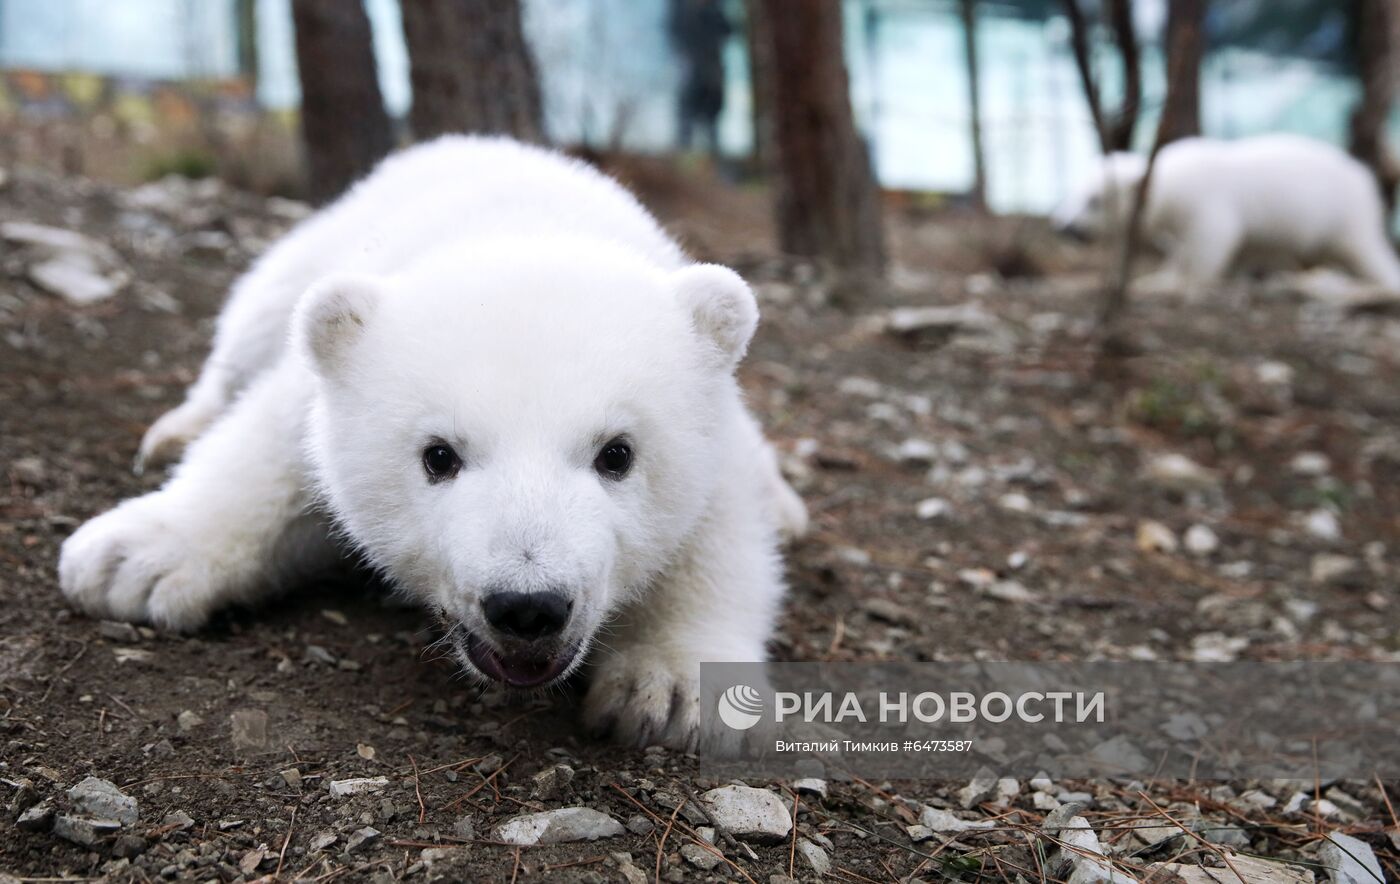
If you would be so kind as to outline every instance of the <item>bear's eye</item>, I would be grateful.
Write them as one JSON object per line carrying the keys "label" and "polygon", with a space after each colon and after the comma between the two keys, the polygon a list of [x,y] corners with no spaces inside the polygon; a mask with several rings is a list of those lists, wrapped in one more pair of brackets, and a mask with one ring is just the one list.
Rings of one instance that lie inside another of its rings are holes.
{"label": "bear's eye", "polygon": [[604,478],[618,480],[624,477],[630,469],[633,459],[632,447],[624,438],[618,437],[605,444],[600,450],[594,461],[594,469]]}
{"label": "bear's eye", "polygon": [[460,457],[451,446],[440,442],[429,445],[422,453],[422,463],[431,483],[455,477],[462,464]]}

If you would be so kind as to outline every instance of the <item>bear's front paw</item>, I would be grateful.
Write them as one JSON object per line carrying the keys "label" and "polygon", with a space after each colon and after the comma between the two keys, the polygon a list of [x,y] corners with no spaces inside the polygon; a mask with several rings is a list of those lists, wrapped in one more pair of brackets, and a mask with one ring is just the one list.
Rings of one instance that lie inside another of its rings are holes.
{"label": "bear's front paw", "polygon": [[616,651],[607,653],[596,667],[584,704],[584,721],[591,731],[639,748],[657,744],[684,751],[696,751],[700,731],[699,710],[700,658],[686,654],[647,648],[634,648],[628,652]]}
{"label": "bear's front paw", "polygon": [[217,548],[219,538],[193,528],[194,513],[186,511],[165,492],[155,492],[127,502],[83,524],[62,546],[58,569],[60,588],[71,603],[93,617],[149,623],[177,630],[190,630],[203,624],[225,594],[229,584],[229,551]]}

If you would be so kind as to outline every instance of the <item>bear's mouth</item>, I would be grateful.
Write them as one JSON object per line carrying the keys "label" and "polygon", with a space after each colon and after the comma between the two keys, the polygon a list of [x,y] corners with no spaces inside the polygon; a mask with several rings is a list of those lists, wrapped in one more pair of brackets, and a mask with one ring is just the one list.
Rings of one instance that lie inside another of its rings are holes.
{"label": "bear's mouth", "polygon": [[551,652],[532,648],[506,653],[497,650],[467,630],[463,630],[459,640],[471,664],[485,676],[515,688],[532,688],[544,685],[558,678],[568,670],[578,653],[579,647],[577,643]]}

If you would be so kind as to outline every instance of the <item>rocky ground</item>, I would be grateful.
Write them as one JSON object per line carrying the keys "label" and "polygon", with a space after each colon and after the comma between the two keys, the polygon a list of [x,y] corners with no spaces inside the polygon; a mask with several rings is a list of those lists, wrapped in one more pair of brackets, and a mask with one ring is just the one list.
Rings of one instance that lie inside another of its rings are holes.
{"label": "rocky ground", "polygon": [[[0,800],[0,879],[231,880],[787,880],[1011,880],[1370,881],[1400,870],[1394,782],[1362,781],[1191,783],[996,778],[951,782],[705,782],[693,758],[662,750],[623,751],[585,739],[575,724],[576,691],[525,699],[475,690],[432,654],[429,623],[362,579],[330,581],[187,638],[77,617],[62,605],[53,578],[57,547],[81,520],[161,480],[128,469],[142,430],[181,395],[207,349],[212,318],[229,281],[305,208],[177,179],[122,192],[83,181],[13,173],[0,190]],[[1400,535],[1400,318],[1323,274],[1230,285],[1211,293],[1143,295],[1131,312],[1138,354],[1102,371],[1093,358],[1093,298],[1100,255],[1058,244],[1035,221],[976,219],[903,207],[891,220],[897,263],[888,285],[833,293],[809,269],[772,258],[761,196],[634,165],[625,172],[699,255],[733,262],[757,283],[766,320],[743,377],[814,516],[813,534],[789,553],[793,594],[773,653],[784,660],[1400,660],[1395,579]]]}

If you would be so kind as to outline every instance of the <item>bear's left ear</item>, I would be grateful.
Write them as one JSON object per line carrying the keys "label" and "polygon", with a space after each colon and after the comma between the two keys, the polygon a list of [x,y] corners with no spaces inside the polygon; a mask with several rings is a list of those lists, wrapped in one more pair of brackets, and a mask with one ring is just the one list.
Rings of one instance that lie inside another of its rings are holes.
{"label": "bear's left ear", "polygon": [[381,296],[382,283],[378,279],[362,276],[334,276],[314,284],[300,299],[293,322],[293,340],[303,348],[320,374],[329,376],[337,374],[346,362],[352,345],[362,337],[376,310]]}
{"label": "bear's left ear", "polygon": [[759,316],[755,296],[746,282],[730,268],[714,264],[697,264],[678,271],[672,276],[682,304],[688,309],[697,332],[716,347],[724,367],[731,371],[742,358],[757,327]]}

